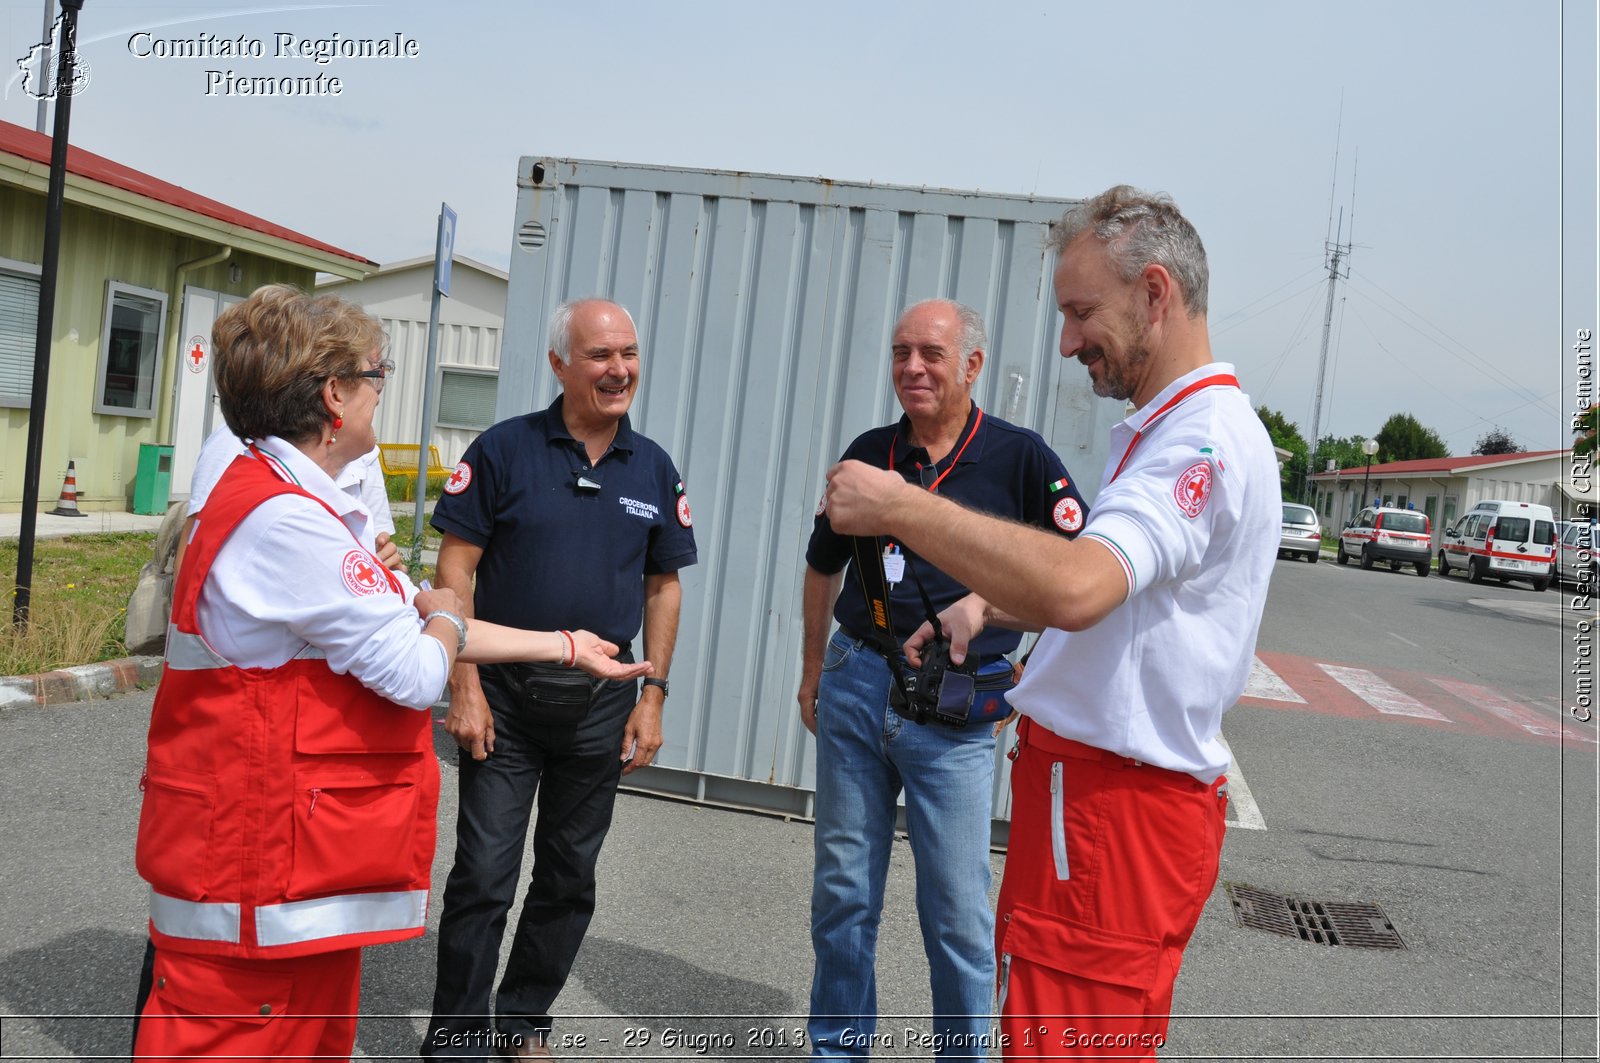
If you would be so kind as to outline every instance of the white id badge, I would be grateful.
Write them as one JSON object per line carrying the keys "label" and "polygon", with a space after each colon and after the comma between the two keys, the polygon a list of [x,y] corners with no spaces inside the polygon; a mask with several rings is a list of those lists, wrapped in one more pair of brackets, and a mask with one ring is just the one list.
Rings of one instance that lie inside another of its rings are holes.
{"label": "white id badge", "polygon": [[905,564],[904,555],[894,546],[885,547],[883,558],[883,565],[886,582],[891,585],[897,584],[904,578]]}

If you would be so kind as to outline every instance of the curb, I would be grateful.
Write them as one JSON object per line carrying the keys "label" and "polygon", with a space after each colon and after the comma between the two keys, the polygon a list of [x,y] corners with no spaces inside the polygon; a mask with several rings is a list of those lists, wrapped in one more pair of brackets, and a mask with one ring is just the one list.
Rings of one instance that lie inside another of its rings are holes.
{"label": "curb", "polygon": [[60,669],[28,676],[0,677],[0,710],[32,706],[45,706],[115,696],[153,685],[161,678],[164,658],[157,656],[140,656]]}

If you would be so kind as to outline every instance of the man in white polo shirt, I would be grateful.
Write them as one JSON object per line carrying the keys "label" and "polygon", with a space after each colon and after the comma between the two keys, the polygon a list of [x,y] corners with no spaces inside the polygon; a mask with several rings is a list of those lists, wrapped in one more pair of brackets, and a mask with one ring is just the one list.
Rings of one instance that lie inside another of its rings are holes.
{"label": "man in white polo shirt", "polygon": [[[1053,231],[1055,297],[1063,316],[1061,354],[1084,364],[1097,395],[1134,402],[1137,411],[1112,429],[1110,457],[1090,521],[1075,542],[979,514],[864,463],[843,462],[830,473],[827,509],[835,528],[848,534],[892,534],[975,592],[943,613],[955,657],[985,623],[1044,630],[1023,680],[1007,698],[1024,716],[1014,757],[1012,828],[997,920],[1001,1030],[1007,1056],[1113,1055],[1150,1059],[1164,1042],[1181,955],[1216,879],[1224,829],[1226,750],[1219,738],[1221,718],[1246,685],[1277,542],[1279,477],[1271,441],[1228,365],[1212,361],[1206,318],[1208,274],[1203,244],[1171,199],[1118,185],[1067,213]],[[927,625],[905,645],[908,652],[927,643]]]}

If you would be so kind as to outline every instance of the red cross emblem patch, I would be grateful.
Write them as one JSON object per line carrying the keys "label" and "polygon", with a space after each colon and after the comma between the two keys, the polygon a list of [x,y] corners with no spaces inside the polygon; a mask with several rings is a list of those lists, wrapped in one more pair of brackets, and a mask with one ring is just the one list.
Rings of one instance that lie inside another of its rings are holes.
{"label": "red cross emblem patch", "polygon": [[1200,461],[1190,466],[1178,477],[1174,492],[1175,501],[1184,514],[1191,519],[1197,517],[1206,506],[1212,487],[1212,473],[1209,461]]}
{"label": "red cross emblem patch", "polygon": [[444,492],[451,495],[458,495],[465,491],[471,483],[473,472],[470,465],[464,461],[460,461],[455,467],[443,488]]}
{"label": "red cross emblem patch", "polygon": [[1053,519],[1057,527],[1068,533],[1074,533],[1082,528],[1084,521],[1082,508],[1076,499],[1069,496],[1059,499],[1053,508]]}
{"label": "red cross emblem patch", "polygon": [[677,500],[676,507],[676,514],[678,521],[683,528],[690,528],[692,525],[692,517],[689,503],[686,495],[680,495]]}
{"label": "red cross emblem patch", "polygon": [[387,588],[387,582],[374,559],[364,551],[352,550],[345,555],[342,565],[343,577],[347,587],[354,595],[365,596],[383,593]]}

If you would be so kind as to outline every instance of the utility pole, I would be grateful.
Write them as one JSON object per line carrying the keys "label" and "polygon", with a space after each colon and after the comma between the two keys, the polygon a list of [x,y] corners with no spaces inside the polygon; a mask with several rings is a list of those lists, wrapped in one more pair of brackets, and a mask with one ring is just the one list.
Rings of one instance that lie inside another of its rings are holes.
{"label": "utility pole", "polygon": [[75,78],[77,19],[84,0],[61,0],[62,21],[50,174],[47,189],[44,241],[42,250],[39,301],[17,561],[16,591],[13,603],[13,624],[19,631],[28,627],[46,402],[53,331],[71,110]]}

